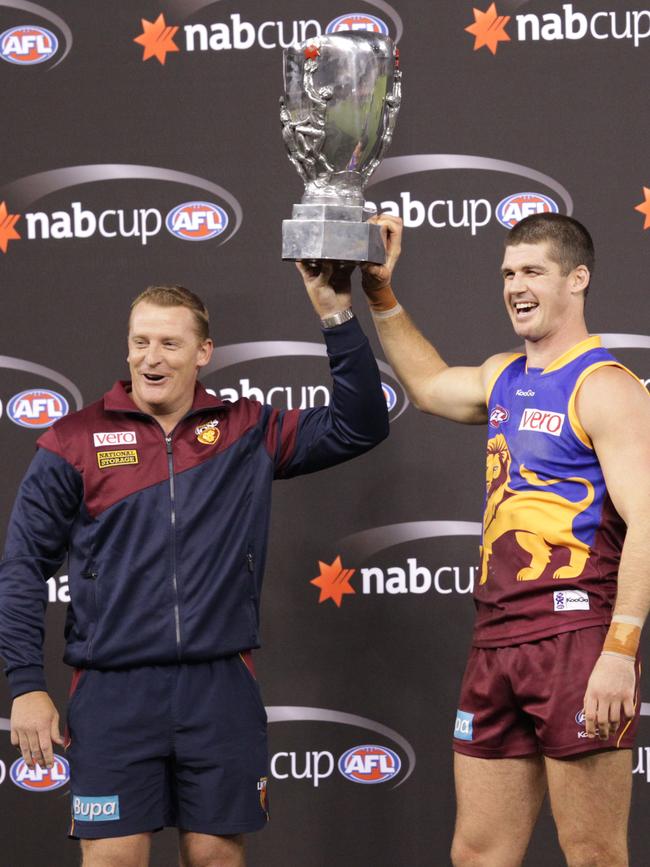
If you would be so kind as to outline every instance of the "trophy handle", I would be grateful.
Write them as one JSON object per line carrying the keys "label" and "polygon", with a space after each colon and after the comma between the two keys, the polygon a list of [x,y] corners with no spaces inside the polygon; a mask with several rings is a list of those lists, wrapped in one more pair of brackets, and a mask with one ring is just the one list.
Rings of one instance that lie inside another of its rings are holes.
{"label": "trophy handle", "polygon": [[362,172],[364,187],[371,176],[380,164],[391,143],[401,103],[401,72],[399,58],[399,49],[395,47],[395,66],[392,92],[386,96],[384,111],[385,130],[382,139],[379,151],[376,156]]}

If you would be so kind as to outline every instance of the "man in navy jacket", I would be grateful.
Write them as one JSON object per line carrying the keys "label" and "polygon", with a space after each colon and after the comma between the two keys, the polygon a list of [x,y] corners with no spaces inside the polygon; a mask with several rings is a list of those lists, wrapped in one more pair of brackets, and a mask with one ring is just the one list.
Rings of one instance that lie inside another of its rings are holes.
{"label": "man in navy jacket", "polygon": [[66,740],[71,767],[72,813],[71,836],[81,838],[85,867],[141,867],[148,863],[151,832],[168,824],[179,827],[182,865],[243,866],[243,833],[261,828],[267,819],[266,717],[250,660],[250,650],[258,646],[259,601],[267,542],[271,481],[334,466],[371,448],[388,434],[387,411],[376,364],[368,343],[350,309],[350,270],[323,263],[320,269],[299,265],[310,299],[322,322],[333,379],[332,401],[326,408],[280,411],[245,398],[232,403],[212,397],[196,380],[213,353],[206,309],[199,298],[181,287],[150,287],[132,303],[128,337],[130,382],[118,382],[101,400],[59,421],[39,439],[37,453],[20,487],[9,526],[5,556],[0,566],[0,646],[13,697],[11,737],[29,767],[53,765],[53,743],[62,743],[58,714],[47,692],[43,671],[43,645],[46,582],[68,556],[70,593],[64,660],[75,669]]}

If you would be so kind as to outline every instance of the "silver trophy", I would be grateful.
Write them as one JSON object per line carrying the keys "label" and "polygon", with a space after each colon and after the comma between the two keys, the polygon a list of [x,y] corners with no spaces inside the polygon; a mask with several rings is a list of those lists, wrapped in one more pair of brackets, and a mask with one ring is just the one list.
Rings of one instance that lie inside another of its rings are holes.
{"label": "silver trophy", "polygon": [[375,212],[366,207],[363,189],[380,162],[391,141],[401,100],[401,75],[398,50],[387,36],[367,32],[347,32],[314,38],[284,50],[284,95],[280,99],[280,116],[283,138],[289,157],[305,184],[305,190],[301,203],[293,206],[292,219],[283,221],[282,258],[286,260],[330,260],[384,263],[385,253],[379,227],[366,221]]}

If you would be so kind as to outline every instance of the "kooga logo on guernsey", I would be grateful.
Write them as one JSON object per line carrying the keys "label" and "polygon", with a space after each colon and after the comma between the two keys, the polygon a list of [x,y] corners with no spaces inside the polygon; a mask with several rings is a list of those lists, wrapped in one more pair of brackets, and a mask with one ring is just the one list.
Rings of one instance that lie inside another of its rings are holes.
{"label": "kooga logo on guernsey", "polygon": [[[99,238],[110,240],[118,238],[131,240],[145,246],[165,228],[174,237],[195,242],[216,239],[219,244],[229,241],[240,227],[243,219],[243,211],[238,201],[229,191],[209,180],[187,173],[159,167],[124,164],[99,164],[66,167],[43,172],[11,182],[0,189],[0,250],[6,254],[11,241],[27,240],[32,241]],[[61,201],[58,208],[37,210],[31,207],[40,199],[53,193],[87,184],[127,181],[148,181],[158,185],[162,182],[200,190],[204,195],[199,199],[188,201],[185,197],[170,209],[157,207],[153,195],[137,206],[120,201],[128,187],[124,185],[106,195],[106,208],[99,209],[86,206],[77,191],[74,201]],[[210,194],[210,201],[204,196]]]}
{"label": "kooga logo on guernsey", "polygon": [[[369,6],[373,12],[346,12],[325,24],[314,18],[302,18],[298,20],[255,20],[254,11],[246,12],[246,3],[240,2],[236,12],[228,12],[228,4],[219,1],[220,21],[196,20],[202,10],[215,5],[219,0],[167,0],[165,7],[167,15],[162,12],[152,20],[141,18],[142,31],[132,40],[143,48],[142,61],[156,58],[161,65],[165,65],[169,54],[207,52],[239,51],[260,48],[268,50],[285,48],[325,34],[355,31],[367,31],[392,36],[396,43],[401,38],[403,27],[399,13],[384,0],[364,0],[360,5]],[[191,22],[183,23],[191,17]]]}
{"label": "kooga logo on guernsey", "polygon": [[[72,46],[73,39],[71,31],[66,22],[59,16],[44,6],[25,0],[0,0],[0,8],[5,7],[17,10],[20,20],[0,34],[0,59],[17,66],[30,66],[47,64],[47,69],[52,69],[64,60]],[[43,20],[53,26],[54,30],[43,25]]]}
{"label": "kooga logo on guernsey", "polygon": [[494,55],[500,46],[514,41],[521,43],[589,40],[599,43],[613,39],[630,43],[637,49],[643,40],[650,36],[650,9],[605,9],[589,10],[572,3],[563,3],[559,10],[548,11],[548,0],[543,3],[536,0],[521,0],[514,4],[510,2],[508,6],[526,6],[531,8],[513,16],[501,14],[506,2],[495,0],[483,10],[475,7],[472,2],[474,21],[464,29],[474,37],[474,52],[484,47]]}

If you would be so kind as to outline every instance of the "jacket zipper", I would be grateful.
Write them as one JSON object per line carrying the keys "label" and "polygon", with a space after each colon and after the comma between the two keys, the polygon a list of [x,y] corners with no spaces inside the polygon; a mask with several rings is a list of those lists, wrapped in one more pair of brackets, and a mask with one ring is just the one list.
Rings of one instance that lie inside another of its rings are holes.
{"label": "jacket zipper", "polygon": [[171,551],[172,583],[174,595],[174,608],[177,656],[180,661],[181,655],[181,643],[180,616],[178,592],[177,570],[176,547],[176,514],[175,491],[175,483],[172,448],[172,436],[168,434],[165,438],[168,462],[169,478],[170,498],[171,510],[170,514],[171,528]]}

